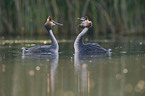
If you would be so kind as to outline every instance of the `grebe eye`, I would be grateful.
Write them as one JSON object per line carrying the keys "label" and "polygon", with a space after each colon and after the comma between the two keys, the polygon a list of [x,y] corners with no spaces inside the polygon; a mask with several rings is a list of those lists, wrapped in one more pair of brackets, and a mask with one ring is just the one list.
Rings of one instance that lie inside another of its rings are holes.
{"label": "grebe eye", "polygon": [[85,20],[87,20],[89,18],[86,16],[82,18]]}
{"label": "grebe eye", "polygon": [[54,23],[53,19],[51,22]]}

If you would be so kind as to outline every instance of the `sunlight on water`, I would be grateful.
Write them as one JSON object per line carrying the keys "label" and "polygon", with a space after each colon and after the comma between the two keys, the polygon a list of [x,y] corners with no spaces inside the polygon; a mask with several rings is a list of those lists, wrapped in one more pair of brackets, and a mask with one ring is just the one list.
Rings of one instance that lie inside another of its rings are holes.
{"label": "sunlight on water", "polygon": [[40,69],[40,67],[38,66],[36,66],[36,70],[39,71]]}
{"label": "sunlight on water", "polygon": [[123,73],[127,73],[129,71],[126,69],[127,68],[123,69]]}
{"label": "sunlight on water", "polygon": [[122,78],[121,74],[116,74],[116,79],[119,80]]}
{"label": "sunlight on water", "polygon": [[86,56],[84,55],[74,54],[73,44],[73,40],[59,40],[59,45],[60,47],[59,54],[35,55],[27,55],[29,56],[22,55],[21,47],[29,47],[33,46],[46,45],[52,43],[48,40],[2,40],[0,43],[0,77],[1,75],[0,82],[0,96],[59,96],[143,96],[145,91],[145,63],[144,65],[145,59],[145,40],[114,41],[116,40],[101,40],[95,41],[105,48],[112,49],[112,53],[111,56],[96,56],[92,55]]}
{"label": "sunlight on water", "polygon": [[30,70],[29,73],[30,76],[34,76],[35,74],[36,73],[32,70]]}
{"label": "sunlight on water", "polygon": [[145,92],[144,88],[145,90],[145,81],[144,80],[140,80],[140,82],[139,80],[135,87],[135,91],[138,92],[142,92],[140,93]]}
{"label": "sunlight on water", "polygon": [[[51,43],[51,40],[2,40],[0,43],[0,45],[3,45],[7,43],[9,44],[13,44],[14,42],[14,44],[21,43],[42,43],[46,44],[47,43]],[[72,42],[72,40],[58,40],[58,42],[64,42],[62,43],[68,42]]]}
{"label": "sunlight on water", "polygon": [[126,84],[125,89],[126,92],[131,93],[133,90],[133,86],[130,84]]}

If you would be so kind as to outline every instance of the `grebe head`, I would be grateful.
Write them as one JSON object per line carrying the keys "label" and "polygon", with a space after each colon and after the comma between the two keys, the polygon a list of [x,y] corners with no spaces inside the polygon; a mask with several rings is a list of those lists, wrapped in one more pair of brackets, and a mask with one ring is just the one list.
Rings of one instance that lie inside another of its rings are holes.
{"label": "grebe head", "polygon": [[51,19],[50,15],[47,19],[46,23],[44,25],[47,30],[53,29],[52,28],[52,26],[57,25],[58,25],[62,26],[63,24],[58,23]]}
{"label": "grebe head", "polygon": [[88,17],[82,17],[77,19],[81,21],[81,25],[80,23],[79,26],[81,28],[87,28],[85,27],[89,28],[92,27],[92,21],[89,21]]}

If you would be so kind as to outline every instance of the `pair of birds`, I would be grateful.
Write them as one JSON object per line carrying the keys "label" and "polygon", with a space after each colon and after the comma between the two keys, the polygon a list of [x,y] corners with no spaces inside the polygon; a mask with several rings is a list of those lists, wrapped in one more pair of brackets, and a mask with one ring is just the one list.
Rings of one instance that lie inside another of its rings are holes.
{"label": "pair of birds", "polygon": [[[96,43],[90,43],[84,44],[83,42],[83,38],[84,36],[87,32],[90,27],[92,27],[92,22],[87,19],[89,18],[85,17],[81,17],[83,18],[79,18],[77,19],[81,21],[81,24],[79,24],[79,27],[83,29],[82,31],[77,37],[74,43],[74,45],[75,53],[90,54],[98,54],[102,53],[105,54],[103,53],[108,54],[110,51],[110,49],[108,50],[105,49],[98,44]],[[23,48],[23,53],[24,55],[29,54],[45,54],[58,53],[59,47],[58,43],[52,31],[52,26],[57,25],[63,26],[62,25],[64,24],[57,23],[53,20],[52,20],[50,16],[47,19],[46,23],[44,25],[48,32],[50,36],[52,43],[51,45],[44,46],[40,46],[32,47],[27,49],[23,47],[22,50]]]}

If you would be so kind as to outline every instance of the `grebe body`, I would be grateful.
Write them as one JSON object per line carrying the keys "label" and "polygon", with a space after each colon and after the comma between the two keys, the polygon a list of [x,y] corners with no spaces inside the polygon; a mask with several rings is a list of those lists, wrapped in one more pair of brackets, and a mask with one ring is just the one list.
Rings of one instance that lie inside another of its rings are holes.
{"label": "grebe body", "polygon": [[86,43],[86,45],[83,41],[83,38],[84,36],[87,32],[90,27],[92,27],[92,22],[87,19],[89,18],[85,17],[81,17],[83,18],[78,18],[81,22],[81,24],[79,24],[79,27],[83,29],[82,31],[77,37],[74,43],[74,45],[75,53],[88,54],[108,54],[111,50],[112,49],[107,50],[99,45],[100,44],[94,43]]}
{"label": "grebe body", "polygon": [[52,44],[51,45],[41,46],[32,47],[27,49],[23,47],[22,49],[23,51],[23,55],[30,54],[45,54],[58,53],[59,47],[58,43],[52,31],[52,26],[57,25],[63,26],[62,25],[64,24],[56,23],[55,21],[51,20],[51,17],[49,16],[45,24],[44,25],[48,32],[50,36],[50,38],[52,42]]}

